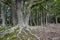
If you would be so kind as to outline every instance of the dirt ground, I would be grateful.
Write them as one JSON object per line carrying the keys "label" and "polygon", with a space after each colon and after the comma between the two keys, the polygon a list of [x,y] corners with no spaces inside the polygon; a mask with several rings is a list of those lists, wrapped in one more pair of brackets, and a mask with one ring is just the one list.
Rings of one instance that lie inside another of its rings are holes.
{"label": "dirt ground", "polygon": [[57,24],[54,25],[52,24],[48,25],[47,25],[40,27],[42,26],[30,27],[31,31],[31,33],[35,34],[36,35],[41,39],[39,40],[60,40],[60,24],[55,25]]}

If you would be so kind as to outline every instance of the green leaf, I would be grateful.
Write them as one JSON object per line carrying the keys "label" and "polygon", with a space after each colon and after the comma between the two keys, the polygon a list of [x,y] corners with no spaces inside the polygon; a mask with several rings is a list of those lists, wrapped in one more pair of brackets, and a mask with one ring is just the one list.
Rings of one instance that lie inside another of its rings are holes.
{"label": "green leaf", "polygon": [[58,3],[60,3],[60,0],[57,0]]}

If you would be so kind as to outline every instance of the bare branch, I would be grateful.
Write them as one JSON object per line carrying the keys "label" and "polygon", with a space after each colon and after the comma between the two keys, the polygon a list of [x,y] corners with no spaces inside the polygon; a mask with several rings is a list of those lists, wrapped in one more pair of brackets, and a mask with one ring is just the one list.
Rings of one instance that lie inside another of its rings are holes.
{"label": "bare branch", "polygon": [[43,0],[35,3],[31,2],[31,4],[27,7],[30,8],[34,5],[40,4],[44,2],[46,0]]}

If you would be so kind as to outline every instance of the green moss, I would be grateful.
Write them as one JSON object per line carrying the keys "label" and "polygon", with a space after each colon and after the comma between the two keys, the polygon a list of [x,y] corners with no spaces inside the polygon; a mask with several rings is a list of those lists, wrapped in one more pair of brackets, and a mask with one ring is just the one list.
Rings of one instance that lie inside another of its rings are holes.
{"label": "green moss", "polygon": [[2,34],[0,34],[0,39],[2,36]]}
{"label": "green moss", "polygon": [[19,27],[18,27],[14,29],[14,33],[15,32],[21,28]]}
{"label": "green moss", "polygon": [[4,38],[6,38],[14,36],[15,34],[13,31],[12,33],[8,33],[4,35]]}
{"label": "green moss", "polygon": [[16,36],[14,36],[14,38],[13,36],[11,40],[18,40],[20,39]]}
{"label": "green moss", "polygon": [[5,27],[0,27],[0,31],[5,30]]}
{"label": "green moss", "polygon": [[32,40],[36,40],[36,37],[35,36],[28,33],[23,32],[19,34],[20,39],[25,40],[29,40],[27,39]]}
{"label": "green moss", "polygon": [[2,40],[2,38],[0,38],[0,40]]}
{"label": "green moss", "polygon": [[[12,28],[12,27],[0,27],[0,31],[4,30],[3,33],[5,30],[7,30],[7,33],[4,36],[1,34],[1,32],[0,32],[0,40],[7,40],[8,37],[10,40],[28,40],[29,39],[29,40],[36,40],[35,36],[28,33],[28,32],[25,32],[23,31],[19,35],[17,34],[19,32],[18,30],[20,29],[20,27],[17,27],[14,29],[14,32],[8,33],[9,32],[10,28]],[[18,35],[18,38],[17,35]],[[2,37],[3,36],[3,37]]]}

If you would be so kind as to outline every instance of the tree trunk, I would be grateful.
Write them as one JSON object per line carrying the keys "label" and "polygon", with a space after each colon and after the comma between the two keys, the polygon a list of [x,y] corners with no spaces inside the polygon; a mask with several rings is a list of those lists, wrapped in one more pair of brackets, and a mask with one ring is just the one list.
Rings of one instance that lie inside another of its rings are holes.
{"label": "tree trunk", "polygon": [[30,15],[31,13],[30,9],[29,9],[25,19],[24,21],[26,26],[28,26],[29,22]]}
{"label": "tree trunk", "polygon": [[47,13],[46,15],[46,26],[47,24]]}
{"label": "tree trunk", "polygon": [[16,20],[15,16],[16,12],[16,8],[15,1],[13,0],[11,0],[11,8],[12,18],[13,26],[17,25],[16,24]]}
{"label": "tree trunk", "polygon": [[18,26],[25,26],[24,23],[23,19],[23,15],[21,9],[21,5],[20,1],[17,0],[17,12],[18,22]]}
{"label": "tree trunk", "polygon": [[2,26],[5,26],[5,12],[6,14],[5,9],[5,5],[3,3],[1,9],[1,14],[2,22]]}
{"label": "tree trunk", "polygon": [[55,18],[56,20],[56,25],[58,22],[57,21],[57,17]]}
{"label": "tree trunk", "polygon": [[[46,12],[46,25],[48,25],[48,21],[47,18],[48,14],[47,16],[48,12]],[[46,9],[48,9],[47,3],[46,5]]]}
{"label": "tree trunk", "polygon": [[41,27],[43,25],[42,18],[43,9],[42,11],[41,9]]}

